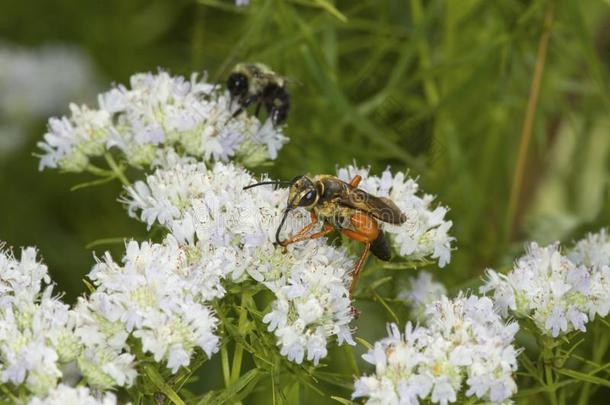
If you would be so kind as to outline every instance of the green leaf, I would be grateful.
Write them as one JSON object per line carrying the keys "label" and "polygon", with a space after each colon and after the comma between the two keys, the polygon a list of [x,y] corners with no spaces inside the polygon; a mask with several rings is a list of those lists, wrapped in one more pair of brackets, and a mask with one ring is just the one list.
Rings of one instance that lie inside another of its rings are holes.
{"label": "green leaf", "polygon": [[545,383],[543,379],[540,375],[538,369],[524,353],[521,353],[523,354],[519,356],[519,360],[524,367],[532,377],[536,379],[541,385],[545,385]]}
{"label": "green leaf", "polygon": [[423,259],[421,260],[416,260],[400,262],[395,262],[385,263],[382,268],[389,269],[400,270],[413,269],[417,269],[429,265],[434,262],[430,260]]}
{"label": "green leaf", "polygon": [[146,374],[152,383],[176,405],[185,405],[184,401],[180,397],[172,388],[172,387],[167,384],[159,373],[153,366],[149,364],[145,364],[143,367]]}
{"label": "green leaf", "polygon": [[596,376],[579,372],[574,370],[568,369],[556,369],[556,372],[581,381],[587,382],[592,384],[605,386],[610,388],[610,381]]}
{"label": "green leaf", "polygon": [[340,403],[347,405],[356,405],[357,403],[353,401],[340,397],[335,396],[331,396],[331,400],[332,399]]}
{"label": "green leaf", "polygon": [[81,183],[75,185],[70,188],[70,191],[76,191],[80,189],[91,187],[108,183],[116,179],[116,176],[112,175],[113,176],[110,176],[95,180]]}
{"label": "green leaf", "polygon": [[357,341],[369,350],[373,348],[373,346],[367,341],[363,338],[359,337],[355,337],[356,342]]}
{"label": "green leaf", "polygon": [[387,303],[384,298],[380,296],[377,292],[373,290],[373,297],[382,304],[382,305],[397,324],[401,323],[397,315]]}
{"label": "green leaf", "polygon": [[330,14],[334,16],[342,22],[347,22],[347,17],[344,15],[330,3],[326,0],[313,0],[313,2],[321,8],[328,12]]}
{"label": "green leaf", "polygon": [[197,403],[200,405],[221,405],[229,402],[238,395],[238,393],[251,384],[254,384],[266,373],[258,369],[252,369],[244,374],[236,381],[225,389],[218,391],[218,394],[211,400],[205,397]]}
{"label": "green leaf", "polygon": [[93,293],[96,289],[94,285],[86,279],[82,279],[83,285],[84,283],[87,289],[88,289],[90,293]]}
{"label": "green leaf", "polygon": [[518,391],[519,392],[512,397],[514,398],[521,398],[541,393],[546,392],[551,392],[556,390],[562,387],[578,382],[579,381],[572,379],[568,379],[570,380],[565,380],[558,383],[557,384],[540,386],[527,389],[523,389]]}
{"label": "green leaf", "polygon": [[320,371],[316,371],[315,376],[321,380],[342,388],[349,390],[353,390],[353,380],[352,382],[353,377],[350,375],[337,373]]}
{"label": "green leaf", "polygon": [[89,243],[85,246],[86,249],[90,249],[97,246],[101,245],[120,244],[124,243],[124,241],[129,238],[123,237],[111,237],[107,238],[103,238],[97,239]]}

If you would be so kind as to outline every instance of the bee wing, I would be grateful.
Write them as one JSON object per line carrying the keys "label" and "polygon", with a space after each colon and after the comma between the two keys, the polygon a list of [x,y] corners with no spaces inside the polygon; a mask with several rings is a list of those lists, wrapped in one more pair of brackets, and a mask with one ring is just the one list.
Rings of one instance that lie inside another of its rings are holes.
{"label": "bee wing", "polygon": [[370,214],[375,218],[387,223],[399,225],[406,221],[406,216],[396,205],[393,201],[388,198],[374,196],[360,189],[352,189],[339,196],[338,202],[343,205],[353,208],[359,209]]}
{"label": "bee wing", "polygon": [[303,84],[301,81],[293,77],[285,76],[281,76],[282,79],[288,84],[292,86],[302,86]]}

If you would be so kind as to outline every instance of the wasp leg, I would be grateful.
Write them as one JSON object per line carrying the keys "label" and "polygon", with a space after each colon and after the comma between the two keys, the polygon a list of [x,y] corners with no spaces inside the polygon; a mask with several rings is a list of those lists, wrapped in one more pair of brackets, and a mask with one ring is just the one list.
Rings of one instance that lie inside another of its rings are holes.
{"label": "wasp leg", "polygon": [[324,230],[308,235],[307,234],[313,227],[318,221],[317,216],[311,211],[311,223],[300,230],[297,234],[281,243],[284,248],[284,252],[286,252],[286,247],[290,244],[300,241],[310,239],[316,239],[324,236],[329,233],[334,229],[331,225],[327,224],[324,225]]}
{"label": "wasp leg", "polygon": [[323,230],[309,235],[305,235],[311,228],[313,224],[310,224],[301,230],[298,234],[291,238],[285,241],[283,241],[282,246],[285,247],[293,243],[304,240],[315,239],[322,237],[333,231],[334,227],[328,224],[325,224]]}
{"label": "wasp leg", "polygon": [[347,229],[342,229],[341,232],[346,236],[351,239],[361,242],[365,245],[362,253],[358,260],[352,273],[352,282],[350,286],[350,299],[355,288],[358,276],[364,264],[372,243],[379,235],[380,230],[376,220],[365,214],[361,213],[356,213],[350,219],[350,221],[355,230]]}
{"label": "wasp leg", "polygon": [[357,175],[352,178],[349,184],[353,187],[356,188],[359,184],[362,179],[363,178],[359,175]]}
{"label": "wasp leg", "polygon": [[349,291],[351,297],[355,288],[358,276],[366,260],[371,244],[369,237],[364,234],[350,230],[344,229],[340,231],[346,236],[351,239],[356,240],[364,244],[364,248],[352,272],[352,280]]}

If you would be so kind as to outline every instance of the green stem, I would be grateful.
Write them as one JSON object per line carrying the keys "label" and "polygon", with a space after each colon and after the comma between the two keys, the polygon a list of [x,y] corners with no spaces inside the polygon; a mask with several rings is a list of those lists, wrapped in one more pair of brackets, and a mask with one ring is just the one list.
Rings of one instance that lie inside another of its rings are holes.
{"label": "green stem", "polygon": [[130,182],[125,175],[122,168],[118,165],[110,153],[108,153],[108,152],[104,154],[105,159],[112,171],[121,182],[122,184],[126,186],[130,186],[131,184]]}
{"label": "green stem", "polygon": [[[243,352],[244,348],[242,344],[236,343],[235,353],[234,353],[232,365],[232,371],[230,381],[232,383],[236,382],[240,376],[243,357]],[[238,326],[238,332],[241,337],[245,339],[246,328],[247,324],[247,312],[246,305],[250,297],[249,293],[243,292],[242,294],[240,311],[239,315]]]}
{"label": "green stem", "polygon": [[518,154],[514,170],[507,210],[506,232],[509,239],[513,234],[517,227],[516,222],[517,213],[521,196],[521,190],[527,161],[528,151],[533,130],[535,113],[536,113],[547,49],[551,31],[551,24],[553,20],[554,6],[554,1],[550,1],[544,16],[542,31],[539,41],[534,71],[530,87],[526,110],[520,137]]}
{"label": "green stem", "polygon": [[5,384],[0,384],[0,390],[14,403],[18,403],[19,401],[17,397],[13,394]]}
{"label": "green stem", "polygon": [[88,164],[86,168],[85,169],[86,171],[93,174],[97,176],[104,177],[115,176],[114,172],[100,168],[92,164]]}
{"label": "green stem", "polygon": [[[596,343],[593,349],[593,355],[592,362],[600,364],[608,348],[608,344],[610,343],[607,333],[599,333],[599,327],[594,329],[594,339],[591,340]],[[591,383],[585,383],[582,388],[580,394],[579,398],[578,405],[585,405],[589,403],[589,398],[591,394]]]}
{"label": "green stem", "polygon": [[557,396],[555,385],[555,381],[553,373],[553,367],[554,355],[552,347],[553,347],[553,339],[544,339],[542,342],[542,359],[544,366],[544,372],[545,380],[546,384],[549,389],[547,391],[551,405],[558,405],[558,401]]}
{"label": "green stem", "polygon": [[231,376],[228,357],[227,345],[225,344],[221,346],[221,360],[223,375],[224,382],[226,387],[229,387],[230,383],[231,379],[230,381]]}
{"label": "green stem", "polygon": [[347,358],[349,364],[354,375],[360,375],[360,371],[356,360],[353,351],[352,347],[348,344],[344,344],[343,346],[344,348],[344,352]]}

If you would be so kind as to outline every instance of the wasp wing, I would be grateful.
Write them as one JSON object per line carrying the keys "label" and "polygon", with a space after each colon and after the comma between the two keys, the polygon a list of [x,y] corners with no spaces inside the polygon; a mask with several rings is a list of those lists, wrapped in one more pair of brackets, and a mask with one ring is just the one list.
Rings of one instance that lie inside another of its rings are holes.
{"label": "wasp wing", "polygon": [[354,188],[341,194],[338,199],[338,202],[343,205],[353,208],[361,210],[370,214],[378,220],[392,224],[400,225],[406,221],[406,216],[396,205],[393,201],[388,198],[374,196],[360,189]]}

